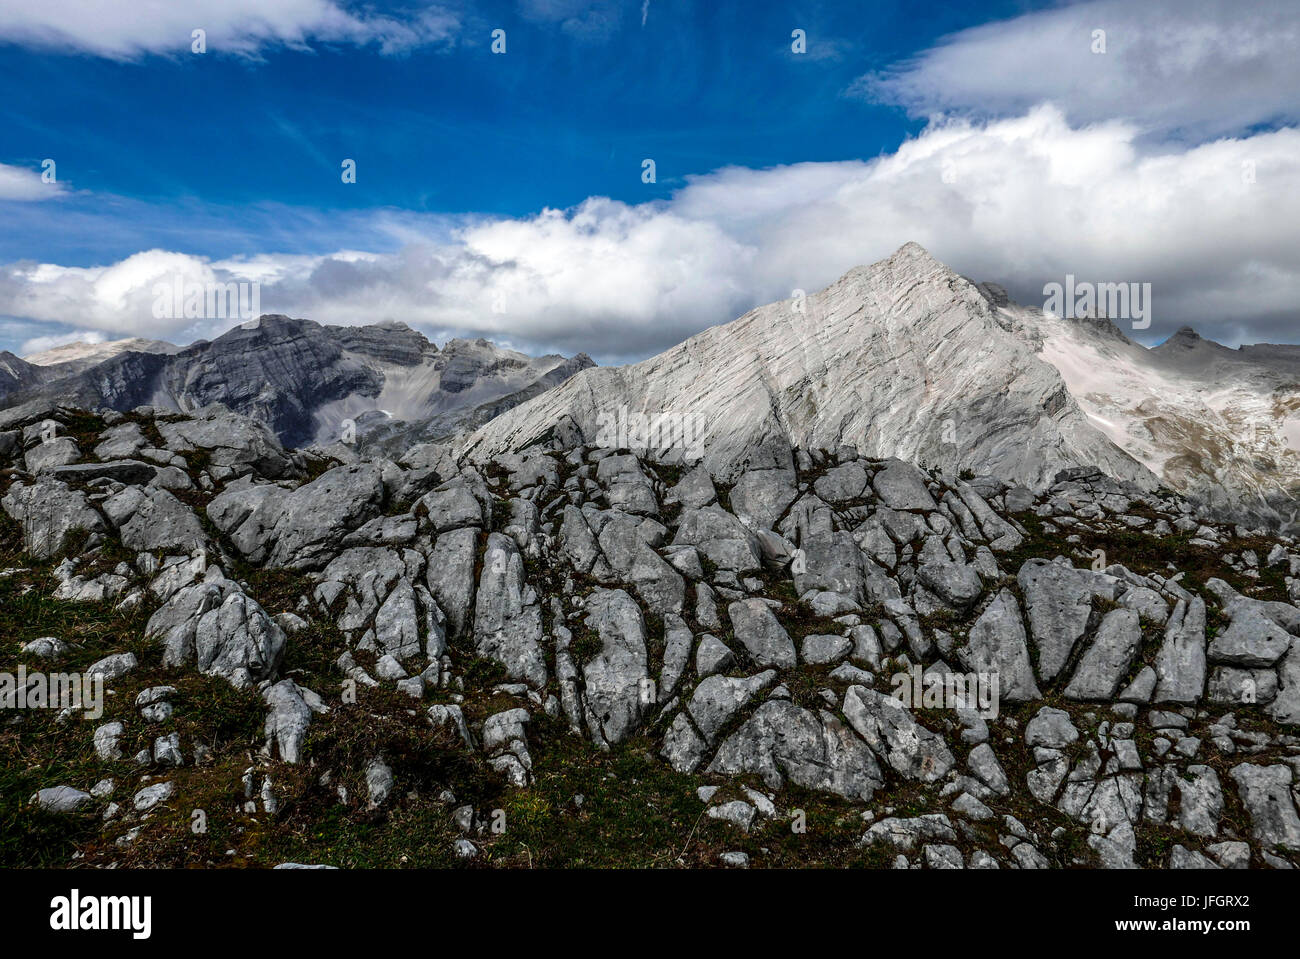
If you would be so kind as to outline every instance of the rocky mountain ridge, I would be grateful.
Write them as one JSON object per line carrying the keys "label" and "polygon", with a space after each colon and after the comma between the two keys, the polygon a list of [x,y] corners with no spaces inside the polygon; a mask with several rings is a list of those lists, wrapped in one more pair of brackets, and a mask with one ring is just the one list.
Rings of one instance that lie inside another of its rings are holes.
{"label": "rocky mountain ridge", "polygon": [[730,479],[746,467],[789,468],[791,447],[830,448],[849,443],[870,456],[890,456],[955,473],[966,469],[1040,487],[1062,469],[1088,465],[1152,489],[1158,480],[1091,425],[1057,372],[1014,335],[978,289],[911,242],[885,261],[852,270],[821,293],[762,307],[728,324],[711,328],[658,356],[627,367],[594,369],[479,429],[462,444],[469,457],[487,458],[547,441],[558,447],[597,440],[601,417],[625,409],[686,422],[702,433],[703,461],[715,475]]}
{"label": "rocky mountain ridge", "polygon": [[1259,346],[1230,350],[1185,330],[1153,350],[1140,346],[1107,320],[1063,319],[1011,302],[1002,288],[962,278],[911,242],[884,261],[852,270],[821,292],[760,308],[635,365],[586,371],[557,389],[486,424],[458,447],[480,459],[532,447],[563,449],[580,442],[601,442],[602,425],[627,413],[686,425],[687,438],[716,476],[731,478],[746,467],[788,468],[789,448],[853,445],[867,455],[898,458],[955,474],[967,469],[1043,489],[1061,469],[1089,467],[1150,490],[1163,483],[1228,521],[1290,528],[1300,507],[1300,367],[1295,347]]}
{"label": "rocky mountain ridge", "polygon": [[451,340],[441,349],[402,323],[385,323],[356,327],[331,327],[278,315],[267,315],[231,329],[213,341],[200,341],[183,348],[120,349],[103,359],[90,358],[44,366],[0,356],[0,377],[7,369],[8,386],[0,385],[0,405],[21,411],[37,410],[53,401],[90,409],[125,411],[143,404],[182,413],[217,403],[266,423],[284,443],[301,446],[339,442],[401,447],[470,429],[593,364],[586,355],[530,357],[480,340]]}

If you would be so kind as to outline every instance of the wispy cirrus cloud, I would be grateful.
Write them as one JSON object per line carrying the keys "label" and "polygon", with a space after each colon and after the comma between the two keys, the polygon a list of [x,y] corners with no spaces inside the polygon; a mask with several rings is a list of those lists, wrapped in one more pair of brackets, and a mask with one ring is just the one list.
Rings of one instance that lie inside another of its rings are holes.
{"label": "wispy cirrus cloud", "polygon": [[443,45],[453,41],[460,21],[455,14],[439,6],[423,6],[401,15],[376,14],[372,8],[337,0],[187,0],[183,4],[166,0],[43,0],[0,4],[0,42],[51,51],[87,54],[118,60],[132,60],[150,54],[171,54],[190,51],[193,30],[204,30],[208,52],[254,58],[269,47],[308,49],[315,43],[372,46],[387,55],[429,45]]}
{"label": "wispy cirrus cloud", "polygon": [[[519,0],[518,7],[520,15],[531,22],[557,25],[562,31],[576,39],[595,42],[608,39],[622,24],[625,8],[632,6],[627,0]],[[648,12],[648,6],[641,8],[641,18],[644,25]]]}

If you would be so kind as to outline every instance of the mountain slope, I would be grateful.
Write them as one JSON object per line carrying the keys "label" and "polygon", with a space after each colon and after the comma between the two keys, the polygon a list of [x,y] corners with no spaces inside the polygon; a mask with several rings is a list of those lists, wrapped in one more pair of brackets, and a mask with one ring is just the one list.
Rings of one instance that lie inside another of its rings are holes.
{"label": "mountain slope", "polygon": [[746,467],[789,466],[789,447],[826,448],[853,444],[864,456],[891,456],[955,473],[966,469],[1039,488],[1065,468],[1087,466],[1152,489],[1157,479],[1103,434],[1078,407],[1057,370],[1039,357],[976,287],[910,242],[885,261],[852,270],[825,290],[808,298],[801,313],[793,300],[763,306],[730,323],[709,329],[660,355],[627,367],[589,370],[481,427],[461,447],[472,459],[481,459],[541,442],[597,442],[601,427],[625,409],[685,425],[677,442],[648,445],[698,447],[711,471],[725,479]]}
{"label": "mountain slope", "polygon": [[1133,342],[1107,320],[1067,320],[1048,315],[1039,310],[1007,303],[999,310],[1061,375],[1090,420],[1116,444],[1178,491],[1207,505],[1217,514],[1232,516],[1246,523],[1293,524],[1300,487],[1300,350],[1292,346],[1258,345],[1234,350],[1202,338],[1187,327],[1151,350]]}
{"label": "mountain slope", "polygon": [[355,425],[357,440],[366,441],[369,431],[428,439],[449,435],[466,423],[481,423],[485,413],[522,400],[593,363],[585,355],[569,358],[554,355],[534,358],[481,341],[452,340],[442,350],[400,322],[354,327],[326,327],[308,320],[268,315],[230,330],[212,342],[201,341],[171,354],[126,350],[89,367],[55,379],[46,376],[19,385],[5,403],[38,406],[52,399],[79,406],[124,411],[142,405],[183,412],[218,403],[266,423],[283,442],[294,445],[335,442]]}
{"label": "mountain slope", "polygon": [[42,378],[40,369],[32,364],[7,351],[0,351],[0,400],[11,394],[30,387],[40,382]]}

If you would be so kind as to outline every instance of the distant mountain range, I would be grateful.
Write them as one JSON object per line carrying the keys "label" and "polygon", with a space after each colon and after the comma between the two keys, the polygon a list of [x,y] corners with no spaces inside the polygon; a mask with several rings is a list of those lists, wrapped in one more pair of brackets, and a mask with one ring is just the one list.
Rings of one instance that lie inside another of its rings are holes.
{"label": "distant mountain range", "polygon": [[479,424],[594,364],[585,354],[570,358],[554,355],[532,358],[482,340],[452,339],[442,349],[402,323],[387,323],[358,327],[334,327],[279,315],[267,315],[228,331],[217,339],[179,348],[159,341],[127,340],[95,345],[73,344],[24,359],[0,352],[0,405],[35,407],[52,401],[86,408],[125,411],[143,405],[183,412],[218,403],[267,423],[284,443],[291,446],[328,445],[344,438],[398,446],[447,436]]}
{"label": "distant mountain range", "polygon": [[[567,450],[576,444],[650,447],[700,458],[723,480],[751,468],[789,468],[792,448],[856,447],[863,456],[898,458],[949,472],[989,475],[1042,490],[1064,469],[1091,468],[1149,490],[1165,485],[1209,507],[1216,516],[1286,528],[1296,523],[1300,492],[1300,346],[1263,345],[1229,349],[1184,329],[1154,349],[1135,343],[1108,319],[1064,319],[1011,302],[1001,287],[960,277],[913,242],[883,261],[850,271],[818,294],[763,306],[637,364],[600,369],[585,355],[531,357],[479,340],[452,339],[441,349],[400,322],[341,328],[270,314],[185,349],[144,339],[64,346],[24,359],[0,352],[0,406],[68,405],[126,410],[142,405],[187,412],[215,402],[267,423],[287,446],[332,445],[342,438],[395,455],[417,443],[455,438],[455,454],[478,462],[533,446]],[[636,423],[666,425],[638,441]]]}

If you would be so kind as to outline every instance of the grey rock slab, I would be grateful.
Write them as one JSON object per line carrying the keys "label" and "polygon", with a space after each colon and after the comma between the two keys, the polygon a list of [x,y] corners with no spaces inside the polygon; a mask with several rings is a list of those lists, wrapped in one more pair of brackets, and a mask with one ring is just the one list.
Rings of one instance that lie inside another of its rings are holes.
{"label": "grey rock slab", "polygon": [[1198,596],[1189,604],[1180,600],[1170,617],[1162,646],[1157,655],[1155,666],[1157,681],[1153,701],[1157,703],[1192,703],[1200,699],[1204,691],[1206,678],[1206,641],[1205,634],[1206,612],[1204,600]]}
{"label": "grey rock slab", "polygon": [[93,734],[93,741],[96,754],[101,760],[110,761],[122,758],[122,752],[119,742],[125,731],[125,727],[123,723],[115,721],[98,727]]}
{"label": "grey rock slab", "polygon": [[843,712],[852,728],[897,772],[905,778],[930,783],[943,778],[954,765],[955,760],[944,739],[915,720],[913,713],[898,700],[862,686],[851,686],[844,696]]}
{"label": "grey rock slab", "polygon": [[0,507],[22,527],[24,551],[36,559],[50,559],[64,554],[76,533],[101,534],[106,531],[106,525],[99,512],[92,507],[85,494],[53,479],[41,478],[31,485],[15,481],[0,501]]}
{"label": "grey rock slab", "polygon": [[67,785],[60,785],[41,789],[31,797],[30,801],[46,811],[61,814],[75,813],[87,804],[93,801],[91,794]]}
{"label": "grey rock slab", "polygon": [[367,764],[365,771],[365,779],[368,797],[368,808],[372,810],[377,809],[385,803],[390,795],[395,783],[394,773],[390,766],[381,758],[376,757]]}
{"label": "grey rock slab", "polygon": [[845,530],[806,536],[800,541],[798,563],[793,569],[796,592],[801,596],[812,590],[833,592],[844,596],[856,604],[899,598],[901,594],[897,582],[885,575],[881,569],[862,552],[852,534]]}
{"label": "grey rock slab", "polygon": [[793,668],[797,661],[795,645],[768,605],[759,598],[730,603],[728,613],[736,638],[745,648],[751,660],[759,667]]}
{"label": "grey rock slab", "polygon": [[712,742],[718,733],[737,712],[775,680],[776,673],[770,669],[750,678],[711,675],[702,680],[696,688],[687,706],[695,727],[703,736],[707,742]]}
{"label": "grey rock slab", "polygon": [[1081,570],[1044,560],[1030,559],[1023,564],[1016,577],[1024,598],[1032,637],[1038,649],[1038,676],[1045,682],[1053,681],[1069,659],[1077,642],[1085,633],[1091,612],[1093,596],[1113,599],[1115,591],[1114,580],[1088,570]]}
{"label": "grey rock slab", "polygon": [[848,637],[831,634],[813,634],[803,638],[801,652],[804,663],[815,665],[834,663],[846,657],[854,647],[854,641]]}
{"label": "grey rock slab", "polygon": [[273,433],[262,423],[250,417],[239,415],[217,403],[189,412],[187,419],[174,420],[156,419],[155,424],[164,441],[165,448],[173,452],[186,452],[200,449],[208,451],[211,466],[242,472],[252,468],[269,479],[280,479],[294,475],[298,469],[292,456],[286,453]]}
{"label": "grey rock slab", "polygon": [[1271,667],[1287,651],[1293,638],[1290,634],[1253,609],[1246,609],[1234,618],[1229,625],[1210,642],[1207,652],[1208,661],[1244,667]]}
{"label": "grey rock slab", "polygon": [[651,611],[662,617],[681,614],[684,605],[686,588],[684,579],[678,572],[645,543],[641,543],[628,576],[636,591]]}
{"label": "grey rock slab", "polygon": [[676,485],[669,490],[665,498],[668,503],[680,503],[683,508],[688,509],[700,508],[708,505],[716,500],[716,490],[708,470],[702,466],[697,466],[684,474]]}
{"label": "grey rock slab", "polygon": [[1069,714],[1063,710],[1052,707],[1042,707],[1025,727],[1025,741],[1028,746],[1039,746],[1054,749],[1062,749],[1077,741],[1080,735]]}
{"label": "grey rock slab", "polygon": [[677,714],[665,735],[660,754],[674,770],[684,773],[693,772],[703,760],[707,747],[706,742],[695,730],[684,711]]}
{"label": "grey rock slab", "polygon": [[1142,640],[1140,614],[1130,609],[1114,609],[1104,616],[1095,636],[1086,648],[1064,693],[1067,698],[1082,700],[1108,700],[1113,698],[1123,678],[1127,675]]}
{"label": "grey rock slab", "polygon": [[266,739],[266,749],[269,755],[277,755],[285,763],[296,764],[302,760],[302,751],[314,712],[325,712],[324,703],[312,694],[304,695],[304,691],[291,679],[285,679],[265,689],[262,693],[262,698],[268,709],[264,727]]}
{"label": "grey rock slab", "polygon": [[540,604],[534,590],[525,581],[523,559],[514,539],[501,533],[491,533],[488,539],[476,600],[474,627],[475,644],[480,655],[496,660],[504,667],[510,679],[525,682],[537,690],[545,686],[547,673],[541,642],[543,633]]}
{"label": "grey rock slab", "polygon": [[1218,869],[1223,868],[1201,853],[1188,849],[1180,844],[1175,844],[1170,854],[1169,869]]}
{"label": "grey rock slab", "polygon": [[461,528],[439,535],[429,556],[426,579],[427,587],[446,617],[453,638],[464,634],[474,604],[475,588],[474,574],[479,530],[472,528]]}
{"label": "grey rock slab", "polygon": [[932,511],[938,508],[926,485],[927,477],[914,465],[895,459],[889,459],[883,469],[876,472],[872,479],[872,486],[876,494],[885,505],[895,510],[923,510]]}
{"label": "grey rock slab", "polygon": [[967,644],[958,651],[958,658],[967,670],[998,676],[999,696],[1009,702],[1023,702],[1041,697],[1031,666],[1025,631],[1014,594],[1004,588],[992,601],[970,629]]}
{"label": "grey rock slab", "polygon": [[81,454],[77,443],[70,437],[57,436],[49,438],[26,451],[24,459],[26,471],[35,474],[46,473],[63,466],[74,463],[80,458]]}
{"label": "grey rock slab", "polygon": [[1169,610],[1168,604],[1155,590],[1148,587],[1137,587],[1128,590],[1121,596],[1119,602],[1123,607],[1133,610],[1138,613],[1142,621],[1162,626],[1167,622]]}
{"label": "grey rock slab", "polygon": [[244,594],[238,584],[221,577],[214,566],[205,580],[178,591],[152,615],[145,628],[145,638],[162,644],[164,666],[173,667],[194,664],[204,674],[222,676],[238,688],[244,688],[262,679],[270,678],[278,667],[286,641],[284,632],[256,601]]}
{"label": "grey rock slab", "polygon": [[1213,768],[1205,765],[1190,765],[1184,776],[1174,781],[1180,798],[1179,825],[1185,831],[1203,837],[1213,837],[1217,835],[1219,821],[1224,808],[1224,799],[1219,777]]}
{"label": "grey rock slab", "polygon": [[761,568],[761,554],[755,534],[730,513],[717,505],[694,509],[684,509],[679,519],[677,529],[672,542],[673,546],[692,545],[704,557],[721,569],[734,571],[738,574],[757,571]]}
{"label": "grey rock slab", "polygon": [[920,565],[917,570],[917,577],[921,583],[936,594],[948,605],[958,609],[968,608],[979,598],[983,590],[982,580],[974,568],[968,565],[955,563],[950,562],[931,562]]}
{"label": "grey rock slab", "polygon": [[1249,669],[1226,666],[1215,666],[1210,670],[1207,686],[1206,698],[1208,702],[1230,705],[1260,705],[1271,704],[1276,698],[1279,686],[1277,671],[1270,669]]}
{"label": "grey rock slab", "polygon": [[424,516],[436,534],[440,535],[448,530],[465,527],[481,527],[485,525],[485,509],[468,482],[462,478],[458,477],[447,481],[421,497],[413,511],[419,516]]}
{"label": "grey rock slab", "polygon": [[906,852],[914,850],[919,845],[929,840],[956,842],[958,837],[948,817],[942,814],[928,814],[913,818],[889,817],[872,824],[858,842],[858,846],[884,842],[898,850]]}
{"label": "grey rock slab", "polygon": [[660,675],[658,695],[660,703],[665,703],[674,693],[688,666],[693,646],[693,634],[680,616],[670,614],[664,618],[664,656]]}
{"label": "grey rock slab", "polygon": [[855,461],[832,468],[814,482],[814,491],[819,498],[826,502],[839,504],[862,497],[867,488],[869,480],[866,471],[862,465]]}
{"label": "grey rock slab", "polygon": [[731,510],[741,522],[753,529],[771,529],[796,497],[795,476],[793,470],[748,470],[738,478],[730,493]]}
{"label": "grey rock slab", "polygon": [[123,676],[135,669],[138,664],[136,656],[132,653],[127,653],[112,654],[97,661],[87,668],[85,674],[89,676],[102,676],[105,682],[110,682]]}
{"label": "grey rock slab", "polygon": [[131,459],[110,460],[95,463],[73,464],[55,467],[44,471],[53,478],[72,483],[87,483],[97,479],[106,479],[129,486],[147,484],[159,474],[158,466]]}
{"label": "grey rock slab", "polygon": [[644,619],[639,606],[625,591],[597,589],[588,596],[586,624],[601,640],[601,652],[582,667],[588,707],[596,725],[594,730],[604,742],[614,744],[626,738],[639,726],[647,700],[649,672]]}
{"label": "grey rock slab", "polygon": [[295,489],[250,485],[230,486],[210,502],[206,509],[209,518],[247,560],[275,567],[316,568],[325,564],[345,535],[380,515],[386,498],[385,475],[397,470],[393,464],[384,461],[340,466]]}
{"label": "grey rock slab", "polygon": [[1288,650],[1277,664],[1277,692],[1273,700],[1265,710],[1275,721],[1293,724],[1300,724],[1300,637],[1293,640]]}
{"label": "grey rock slab", "polygon": [[145,812],[171,799],[176,794],[176,787],[173,782],[167,781],[149,785],[136,792],[133,797],[133,806],[137,812]]}
{"label": "grey rock slab", "polygon": [[695,661],[695,666],[698,677],[703,678],[730,668],[734,664],[735,658],[733,651],[719,639],[711,634],[703,634],[696,650]]}
{"label": "grey rock slab", "polygon": [[781,789],[787,780],[798,786],[867,802],[883,784],[883,778],[873,753],[847,726],[827,711],[814,712],[784,700],[771,699],[758,707],[742,726],[722,743],[706,771],[724,775],[757,774],[769,790]]}
{"label": "grey rock slab", "polygon": [[756,814],[754,807],[742,800],[734,800],[715,806],[708,807],[707,815],[711,818],[730,823],[747,833],[752,825]]}
{"label": "grey rock slab", "polygon": [[1300,849],[1300,820],[1292,790],[1294,774],[1290,767],[1282,764],[1264,766],[1244,762],[1232,768],[1230,774],[1236,783],[1239,795],[1251,819],[1251,834],[1257,841],[1267,845],[1295,850]]}
{"label": "grey rock slab", "polygon": [[123,546],[137,552],[151,552],[163,550],[175,550],[188,553],[204,545],[208,539],[198,518],[190,508],[165,489],[142,489],[138,487],[129,487],[108,498],[102,505],[104,513],[116,527]]}
{"label": "grey rock slab", "polygon": [[967,758],[967,766],[973,774],[996,794],[1005,796],[1009,793],[1010,787],[1006,774],[996,755],[988,743],[980,743],[973,748]]}

